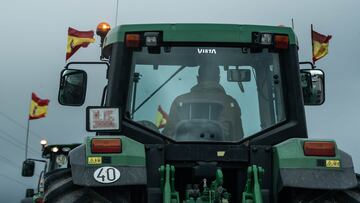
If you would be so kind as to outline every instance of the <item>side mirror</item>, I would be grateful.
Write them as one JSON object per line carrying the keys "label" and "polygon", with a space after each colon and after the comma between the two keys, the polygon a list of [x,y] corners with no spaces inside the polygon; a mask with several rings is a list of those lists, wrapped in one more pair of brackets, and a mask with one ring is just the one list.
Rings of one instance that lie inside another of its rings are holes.
{"label": "side mirror", "polygon": [[230,82],[249,82],[251,79],[251,73],[249,69],[229,69],[227,72],[227,80]]}
{"label": "side mirror", "polygon": [[26,193],[25,197],[27,198],[35,196],[34,195],[34,189],[26,189]]}
{"label": "side mirror", "polygon": [[307,105],[320,105],[324,103],[325,99],[325,78],[324,73],[322,70],[318,69],[301,69],[300,72],[301,85],[303,93],[304,104]]}
{"label": "side mirror", "polygon": [[35,162],[31,160],[26,160],[23,162],[22,169],[22,176],[27,177],[32,177],[34,174],[35,166]]}
{"label": "side mirror", "polygon": [[84,103],[85,99],[86,92],[87,76],[86,72],[82,70],[72,69],[64,69],[61,73],[60,84],[58,98],[59,103],[63,105],[72,106],[80,106]]}

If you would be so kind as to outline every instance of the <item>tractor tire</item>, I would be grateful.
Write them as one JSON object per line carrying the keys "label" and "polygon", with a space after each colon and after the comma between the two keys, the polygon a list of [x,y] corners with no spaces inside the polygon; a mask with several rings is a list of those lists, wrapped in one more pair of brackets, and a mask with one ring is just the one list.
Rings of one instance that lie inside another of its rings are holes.
{"label": "tractor tire", "polygon": [[[71,174],[71,168],[67,169],[61,169],[53,171],[46,175],[45,179],[44,188],[44,198],[46,203],[114,203],[112,202],[121,203],[129,203],[129,196],[124,192],[112,192],[107,194],[103,192],[97,192],[96,188],[92,188],[75,185],[74,186]],[[110,194],[112,197],[106,196]],[[105,194],[107,195],[104,196],[101,194]]]}
{"label": "tractor tire", "polygon": [[355,188],[350,190],[318,190],[302,189],[298,189],[292,188],[287,190],[287,194],[283,196],[280,196],[279,201],[280,202],[303,203],[360,203],[360,190]]}

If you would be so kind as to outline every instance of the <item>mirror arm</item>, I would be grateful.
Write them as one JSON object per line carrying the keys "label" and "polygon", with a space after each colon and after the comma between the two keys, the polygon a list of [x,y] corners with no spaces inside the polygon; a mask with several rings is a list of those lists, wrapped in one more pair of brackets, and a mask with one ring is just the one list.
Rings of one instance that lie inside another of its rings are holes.
{"label": "mirror arm", "polygon": [[316,69],[316,67],[312,62],[306,61],[304,62],[299,62],[300,65],[307,64],[311,65],[312,70],[313,69]]}
{"label": "mirror arm", "polygon": [[99,61],[93,62],[88,61],[82,62],[72,61],[74,62],[71,62],[67,63],[65,67],[63,68],[65,69],[69,69],[67,68],[71,65],[73,65],[78,64],[76,65],[83,64],[93,64],[91,65],[96,64],[105,64],[107,67],[108,69],[110,66],[111,65],[107,62],[105,61],[97,62]]}
{"label": "mirror arm", "polygon": [[105,104],[105,99],[107,91],[107,87],[108,87],[106,84],[103,90],[102,98],[101,102],[101,106],[104,106]]}
{"label": "mirror arm", "polygon": [[29,159],[25,159],[27,160],[39,162],[45,163],[45,167],[44,167],[46,170],[47,166],[47,161],[45,160],[37,159],[27,158]]}
{"label": "mirror arm", "polygon": [[[41,171],[38,181],[37,191],[40,192],[40,187],[41,179],[44,174],[45,170],[44,170],[42,171]],[[46,163],[45,166],[47,165]]]}
{"label": "mirror arm", "polygon": [[242,82],[237,82],[240,89],[243,94],[245,91],[244,87]]}

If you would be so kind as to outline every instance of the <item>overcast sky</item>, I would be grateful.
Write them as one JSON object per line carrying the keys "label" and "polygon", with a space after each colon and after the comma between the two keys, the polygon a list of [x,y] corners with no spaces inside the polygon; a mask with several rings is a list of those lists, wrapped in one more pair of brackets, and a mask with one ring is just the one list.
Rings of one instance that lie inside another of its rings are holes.
{"label": "overcast sky", "polygon": [[[18,202],[24,197],[26,188],[36,186],[37,178],[24,178],[20,176],[21,171],[20,167],[24,157],[24,145],[28,112],[31,92],[35,92],[42,98],[50,99],[49,114],[43,119],[31,121],[30,128],[31,157],[39,157],[40,151],[39,138],[43,137],[48,139],[50,143],[66,143],[81,142],[84,136],[88,134],[85,130],[85,105],[99,105],[101,88],[88,92],[86,104],[79,108],[59,106],[57,100],[59,73],[65,64],[65,50],[68,26],[81,30],[93,30],[100,21],[108,21],[113,27],[115,23],[116,0],[97,1],[93,0],[50,0],[35,0],[29,1],[21,0],[2,0],[0,7],[0,71],[0,161],[1,165],[0,176],[0,200],[8,202]],[[326,72],[326,101],[324,105],[306,108],[308,129],[310,138],[326,138],[335,139],[339,147],[352,155],[356,170],[360,173],[360,124],[359,120],[360,110],[360,83],[358,77],[360,76],[359,57],[360,33],[359,14],[360,0],[331,1],[327,0],[308,0],[298,1],[278,0],[274,1],[232,0],[227,1],[211,0],[204,1],[182,0],[140,1],[119,1],[118,24],[143,23],[220,23],[282,25],[291,26],[291,18],[293,18],[300,45],[299,56],[301,61],[307,61],[311,59],[310,24],[314,24],[315,31],[333,35],[330,44],[330,53],[316,64]],[[82,49],[72,57],[72,60],[98,60],[100,50],[97,43],[91,45],[86,49]],[[98,77],[105,75],[104,69],[87,69],[90,88],[101,87],[104,83],[104,79]],[[40,173],[39,167],[36,173]]]}

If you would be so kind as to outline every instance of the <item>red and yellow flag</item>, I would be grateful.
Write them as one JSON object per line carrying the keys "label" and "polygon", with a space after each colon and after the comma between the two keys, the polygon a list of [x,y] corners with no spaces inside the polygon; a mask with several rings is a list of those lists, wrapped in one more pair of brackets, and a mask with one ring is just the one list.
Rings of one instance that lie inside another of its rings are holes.
{"label": "red and yellow flag", "polygon": [[67,50],[66,55],[66,60],[68,60],[76,51],[82,47],[86,47],[91,43],[95,42],[94,35],[94,31],[79,31],[73,28],[69,27],[68,30]]}
{"label": "red and yellow flag", "polygon": [[312,30],[312,34],[313,54],[313,63],[314,63],[318,60],[327,55],[328,53],[329,40],[330,40],[332,36],[330,35],[326,36],[317,32]]}
{"label": "red and yellow flag", "polygon": [[41,99],[34,93],[32,93],[32,98],[30,108],[29,116],[29,120],[37,119],[45,117],[47,113],[47,109],[49,101],[48,99]]}
{"label": "red and yellow flag", "polygon": [[164,128],[164,127],[166,124],[168,120],[168,114],[164,111],[163,110],[161,106],[159,104],[157,111],[155,124],[159,129]]}

